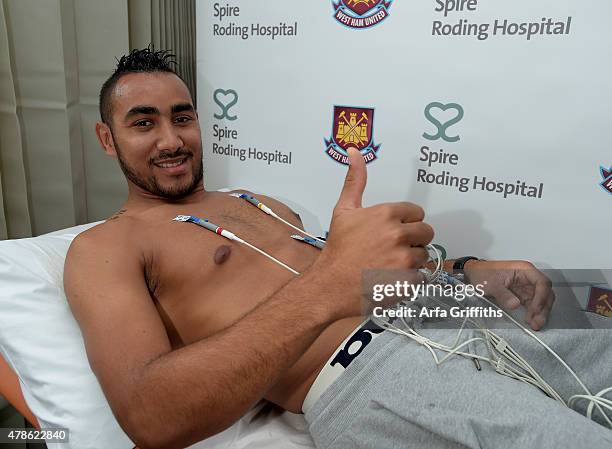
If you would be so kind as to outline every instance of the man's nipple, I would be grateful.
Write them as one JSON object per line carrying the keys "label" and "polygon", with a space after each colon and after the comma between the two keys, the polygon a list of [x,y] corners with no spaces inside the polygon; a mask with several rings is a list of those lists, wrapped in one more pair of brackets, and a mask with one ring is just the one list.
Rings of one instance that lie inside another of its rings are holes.
{"label": "man's nipple", "polygon": [[226,245],[222,245],[215,251],[214,256],[214,262],[219,265],[224,263],[230,256],[231,252],[231,248]]}

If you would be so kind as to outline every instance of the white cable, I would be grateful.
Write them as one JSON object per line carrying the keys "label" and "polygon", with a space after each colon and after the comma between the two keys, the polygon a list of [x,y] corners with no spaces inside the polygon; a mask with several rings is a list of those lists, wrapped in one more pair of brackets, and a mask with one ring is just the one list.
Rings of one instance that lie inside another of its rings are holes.
{"label": "white cable", "polygon": [[[436,256],[435,261],[436,259],[436,267],[434,271],[426,274],[427,280],[429,282],[436,282],[438,279],[443,269],[444,260],[439,250],[432,244],[428,244],[425,248],[429,251],[433,251]],[[431,259],[431,254],[430,257]],[[425,270],[428,271],[430,270]]]}
{"label": "white cable", "polygon": [[[532,332],[520,324],[520,323],[498,306],[487,299],[483,296],[475,294],[475,296],[496,307],[511,321],[526,333],[538,342],[565,367],[567,371],[571,374],[586,393],[585,397],[595,398],[595,397],[569,365],[551,348]],[[602,415],[610,427],[612,428],[612,422],[605,412],[601,408],[597,401],[595,404]]]}
{"label": "white cable", "polygon": [[264,251],[245,241],[244,244],[250,248],[254,250],[263,255],[274,262],[296,275],[300,275],[300,273],[292,268],[286,264],[275,258]]}
{"label": "white cable", "polygon": [[[421,335],[402,317],[401,320],[409,331],[407,332],[383,321],[378,322],[381,326],[395,333],[403,335],[426,347],[432,355],[438,366],[454,355],[458,355],[473,359],[483,360],[488,363],[499,373],[537,387],[549,396],[564,403],[561,397],[537,372],[531,365],[527,362],[504,340],[472,319],[466,316],[462,321],[461,326],[454,341],[451,346],[444,345]],[[458,350],[474,341],[486,341],[491,359],[472,353],[468,353]],[[459,345],[457,345],[467,321],[476,325],[485,338],[472,338]],[[449,353],[440,360],[432,349],[434,348]],[[435,298],[426,297],[445,307],[448,305]],[[505,362],[499,356],[506,358]]]}
{"label": "white cable", "polygon": [[302,234],[312,238],[313,239],[322,243],[327,243],[323,240],[290,223],[275,213],[271,210],[270,211],[270,215],[279,220],[293,229],[301,233]]}
{"label": "white cable", "polygon": [[[571,397],[568,402],[568,406],[573,408],[574,403],[579,399],[584,399],[590,402],[587,408],[587,417],[592,420],[592,411],[595,404],[596,403],[612,411],[612,400],[601,397],[612,390],[612,387],[601,390],[601,391],[594,396],[588,395],[575,395]],[[607,418],[606,414],[603,416]]]}
{"label": "white cable", "polygon": [[[251,196],[250,199],[258,202],[259,204],[254,203],[249,201],[265,213],[279,220],[288,226],[304,235],[322,243],[326,243],[325,241],[313,235],[285,220],[277,214],[269,207],[260,202]],[[230,193],[230,196],[237,198],[242,198],[241,194],[235,193]]]}
{"label": "white cable", "polygon": [[[434,359],[436,364],[440,365],[454,355],[463,356],[467,358],[481,360],[488,363],[499,373],[539,388],[545,393],[557,400],[563,401],[559,394],[538,375],[526,362],[522,363],[513,359],[511,362],[516,364],[522,369],[527,371],[527,375],[509,365],[498,357],[492,359],[472,353],[460,351],[462,347],[476,341],[485,341],[485,339],[476,337],[469,339],[457,346],[457,341],[461,334],[460,330],[452,346],[448,346],[441,344],[421,335],[412,328],[409,328],[410,332],[407,332],[389,323],[382,321],[381,326],[390,331],[407,337],[426,347]],[[433,348],[447,353],[443,358],[439,359]],[[507,353],[502,355],[507,357]]]}
{"label": "white cable", "polygon": [[[603,390],[597,395],[593,395],[579,377],[559,355],[551,348],[532,332],[524,327],[511,316],[498,306],[483,296],[475,294],[475,296],[498,309],[512,322],[518,327],[539,343],[552,355],[558,360],[567,371],[571,374],[586,393],[586,395],[575,395],[569,399],[576,398],[572,401],[572,405],[578,398],[590,401],[589,408],[591,412],[593,407],[597,407],[598,411],[601,413],[608,425],[612,428],[612,422],[601,407],[609,408],[603,404],[608,404],[608,399],[599,397],[612,389],[612,387]],[[504,349],[503,356],[510,360],[514,359],[513,363],[519,362],[517,366],[525,370],[532,376],[528,383],[533,383],[552,397],[566,405],[569,406],[552,387],[541,378],[533,368],[508,345]],[[481,327],[480,330],[484,332],[488,336],[487,341],[490,339],[499,338],[494,333],[487,329]],[[494,368],[503,375],[507,370],[499,368],[499,364]],[[455,278],[452,278],[453,282],[464,284]],[[494,354],[493,348],[490,347],[490,353]],[[426,343],[431,344],[431,339]],[[450,276],[445,276],[447,280]],[[592,415],[589,412],[588,417]],[[431,348],[427,348],[432,352]],[[496,336],[491,338],[491,335]],[[470,319],[471,322],[476,323]]]}
{"label": "white cable", "polygon": [[232,233],[224,229],[221,234],[231,240],[233,240],[245,245],[250,248],[263,255],[277,264],[281,266],[296,275],[299,275],[300,273],[292,268],[288,265],[277,259],[272,256],[259,248],[240,238],[236,236]]}

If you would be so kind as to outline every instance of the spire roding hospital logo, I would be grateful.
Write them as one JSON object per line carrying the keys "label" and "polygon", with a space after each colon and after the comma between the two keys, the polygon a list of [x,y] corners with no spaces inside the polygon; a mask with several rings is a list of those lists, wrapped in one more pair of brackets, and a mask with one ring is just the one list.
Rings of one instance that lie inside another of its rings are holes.
{"label": "spire roding hospital logo", "polygon": [[[459,135],[453,136],[448,136],[447,133],[448,128],[460,122],[464,116],[464,110],[462,106],[456,103],[451,103],[445,104],[438,102],[432,102],[426,106],[424,113],[427,120],[436,126],[438,132],[434,135],[424,133],[423,137],[429,140],[436,140],[441,138],[443,140],[450,143],[459,141],[460,139]],[[437,109],[443,111],[452,110],[456,110],[456,115],[443,123],[432,114],[432,110]]]}

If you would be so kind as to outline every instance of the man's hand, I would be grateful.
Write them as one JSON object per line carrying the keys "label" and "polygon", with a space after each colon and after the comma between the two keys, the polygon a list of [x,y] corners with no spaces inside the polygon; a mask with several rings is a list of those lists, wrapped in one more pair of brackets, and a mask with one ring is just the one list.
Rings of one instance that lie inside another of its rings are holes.
{"label": "man's hand", "polygon": [[[407,202],[387,203],[365,208],[362,207],[362,198],[367,179],[366,165],[361,154],[355,148],[348,149],[350,165],[339,199],[334,209],[327,243],[315,265],[334,271],[337,280],[350,298],[361,294],[361,285],[363,270],[405,270],[414,269],[414,282],[419,282],[423,279],[416,270],[426,263],[429,255],[423,247],[432,241],[434,234],[432,227],[423,222],[424,212],[420,206]],[[350,311],[341,311],[340,313],[362,312],[352,307]]]}
{"label": "man's hand", "polygon": [[535,331],[542,328],[546,322],[554,301],[554,293],[551,287],[551,281],[532,264],[525,261],[477,261],[473,260],[466,263],[464,271],[472,284],[482,284],[486,295],[492,296],[497,304],[501,307],[512,310],[517,309],[522,303],[527,309],[525,320]]}

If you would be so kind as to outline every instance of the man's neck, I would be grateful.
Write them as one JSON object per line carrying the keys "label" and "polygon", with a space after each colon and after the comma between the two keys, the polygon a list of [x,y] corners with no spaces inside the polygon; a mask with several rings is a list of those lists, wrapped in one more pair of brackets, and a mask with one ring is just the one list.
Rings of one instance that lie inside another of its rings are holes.
{"label": "man's neck", "polygon": [[203,184],[201,184],[191,192],[185,196],[177,199],[171,199],[166,197],[153,194],[129,183],[129,189],[127,201],[122,208],[140,212],[157,206],[169,204],[184,204],[182,205],[202,203],[210,194],[210,193],[206,191]]}

